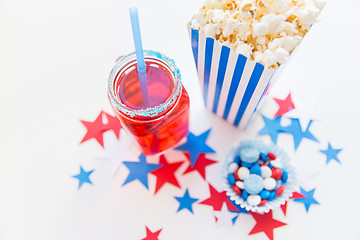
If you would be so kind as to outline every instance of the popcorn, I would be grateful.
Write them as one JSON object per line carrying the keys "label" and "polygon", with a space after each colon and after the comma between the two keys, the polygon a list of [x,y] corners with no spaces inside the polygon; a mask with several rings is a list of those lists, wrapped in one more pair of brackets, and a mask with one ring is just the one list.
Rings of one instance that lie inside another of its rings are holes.
{"label": "popcorn", "polygon": [[264,65],[269,68],[275,68],[286,62],[289,56],[310,28],[317,20],[320,13],[326,4],[325,0],[207,0],[199,11],[195,13],[190,23],[191,28],[202,31],[206,36],[212,37],[234,50],[236,53],[241,54]]}

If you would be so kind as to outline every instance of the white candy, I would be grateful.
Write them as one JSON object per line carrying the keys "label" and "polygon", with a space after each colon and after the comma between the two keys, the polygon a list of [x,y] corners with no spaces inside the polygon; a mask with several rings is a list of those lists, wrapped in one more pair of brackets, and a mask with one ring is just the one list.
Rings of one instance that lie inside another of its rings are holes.
{"label": "white candy", "polygon": [[247,199],[248,204],[254,206],[255,206],[259,205],[261,201],[261,197],[258,195],[249,195]]}
{"label": "white candy", "polygon": [[246,178],[250,175],[250,170],[248,168],[244,167],[240,167],[237,173],[239,178],[239,179],[244,180]]}
{"label": "white candy", "polygon": [[264,189],[269,190],[273,190],[276,186],[276,180],[272,178],[268,178],[264,179]]}
{"label": "white candy", "polygon": [[240,166],[236,163],[234,162],[230,164],[228,168],[229,173],[234,173],[239,167]]}
{"label": "white candy", "polygon": [[243,181],[236,181],[236,183],[235,183],[237,187],[241,188],[239,189],[244,189],[245,188],[244,183]]}
{"label": "white candy", "polygon": [[272,172],[270,168],[267,166],[264,166],[260,167],[261,171],[261,175],[264,179],[269,178],[272,176]]}
{"label": "white candy", "polygon": [[273,167],[278,168],[282,168],[282,163],[281,165],[280,159],[275,159],[277,160],[273,160],[270,162]]}

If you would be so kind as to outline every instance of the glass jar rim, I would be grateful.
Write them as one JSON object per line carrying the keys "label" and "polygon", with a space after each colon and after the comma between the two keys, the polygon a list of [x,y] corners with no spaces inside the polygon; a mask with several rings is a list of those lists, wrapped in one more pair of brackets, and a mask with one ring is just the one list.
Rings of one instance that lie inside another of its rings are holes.
{"label": "glass jar rim", "polygon": [[115,91],[114,85],[117,80],[118,74],[123,68],[125,65],[131,61],[136,60],[136,56],[135,52],[131,52],[131,53],[122,57],[117,61],[110,74],[108,81],[108,93],[110,101],[114,108],[127,116],[132,117],[155,117],[157,116],[166,110],[172,105],[174,104],[177,98],[182,92],[181,73],[174,61],[163,54],[155,51],[149,50],[144,50],[145,61],[147,57],[162,61],[165,65],[173,76],[174,84],[174,88],[170,96],[162,103],[156,106],[150,107],[143,109],[134,109],[124,104],[116,94]]}

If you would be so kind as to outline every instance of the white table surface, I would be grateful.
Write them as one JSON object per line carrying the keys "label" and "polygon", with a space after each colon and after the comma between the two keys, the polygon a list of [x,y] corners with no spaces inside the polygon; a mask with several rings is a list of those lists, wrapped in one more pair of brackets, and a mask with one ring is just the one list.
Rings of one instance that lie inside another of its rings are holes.
{"label": "white table surface", "polygon": [[[111,111],[106,94],[106,82],[116,56],[133,51],[133,46],[128,9],[132,5],[137,5],[139,9],[144,48],[160,51],[175,59],[182,72],[184,84],[191,97],[191,130],[197,134],[213,126],[208,142],[218,153],[212,157],[221,161],[231,144],[237,140],[257,137],[256,132],[264,126],[261,117],[257,116],[246,132],[239,131],[208,113],[203,107],[186,25],[192,14],[200,5],[200,1],[145,0],[141,1],[89,0],[68,0],[56,1],[34,0],[0,0],[0,230],[0,240],[25,239],[90,239],[140,239],[145,237],[145,225],[153,231],[163,228],[159,239],[266,239],[264,233],[247,236],[256,223],[251,216],[241,215],[235,225],[216,228],[211,207],[193,204],[194,215],[185,211],[177,213],[178,203],[173,197],[182,195],[184,191],[167,185],[154,197],[154,178],[149,176],[150,186],[149,191],[136,182],[121,187],[129,171],[123,165],[113,177],[110,161],[94,158],[102,149],[94,140],[78,145],[86,131],[79,120],[93,121],[101,109]],[[357,0],[330,1],[321,15],[322,20],[314,26],[304,41],[272,90],[271,95],[283,98],[291,91],[298,98],[317,103],[316,108],[321,119],[314,122],[311,131],[319,138],[320,144],[304,140],[295,153],[290,135],[280,135],[278,145],[288,151],[296,165],[306,164],[320,172],[307,183],[309,188],[317,187],[314,196],[321,204],[311,206],[307,214],[303,204],[289,203],[287,218],[279,211],[274,211],[274,217],[289,225],[274,230],[275,239],[360,239],[359,208],[359,121],[358,90],[360,86],[359,68],[360,4]],[[190,194],[203,200],[209,196],[207,184],[198,175],[189,174],[179,178],[181,185],[190,189]],[[325,166],[325,156],[318,151],[326,148],[329,140],[335,147],[344,149],[339,155],[342,165],[333,161]],[[78,191],[77,180],[71,177],[79,172],[80,164],[85,170],[96,169],[90,177],[94,185],[84,184]],[[220,189],[220,164],[207,168],[210,183]],[[270,99],[261,111],[270,112],[276,108]],[[269,136],[260,136],[265,141],[270,142]]]}

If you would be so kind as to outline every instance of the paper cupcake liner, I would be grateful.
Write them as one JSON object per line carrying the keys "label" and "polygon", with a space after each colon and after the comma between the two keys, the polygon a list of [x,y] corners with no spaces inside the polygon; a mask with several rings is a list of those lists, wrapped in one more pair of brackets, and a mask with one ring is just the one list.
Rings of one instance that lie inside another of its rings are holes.
{"label": "paper cupcake liner", "polygon": [[[284,204],[292,196],[294,191],[297,189],[298,183],[297,175],[294,167],[290,165],[290,160],[288,156],[284,151],[273,144],[265,144],[259,140],[248,140],[239,142],[234,146],[233,146],[227,155],[222,167],[224,187],[225,191],[229,198],[242,208],[244,208],[248,211],[256,212],[261,214],[266,213],[273,209],[277,208]],[[256,147],[260,152],[266,153],[270,152],[274,153],[283,165],[282,169],[286,170],[289,176],[287,182],[284,184],[285,188],[284,192],[280,196],[276,196],[274,200],[266,202],[263,206],[250,206],[247,202],[243,200],[241,196],[235,193],[227,178],[228,174],[228,167],[233,161],[236,156],[239,155],[239,150],[243,147],[247,146]]]}
{"label": "paper cupcake liner", "polygon": [[243,55],[236,53],[228,47],[223,45],[213,38],[207,37],[198,30],[191,28],[188,24],[193,53],[204,101],[207,108],[230,123],[242,129],[246,127],[256,109],[259,102],[269,86],[273,75],[278,69],[270,69],[259,63],[251,60]]}

